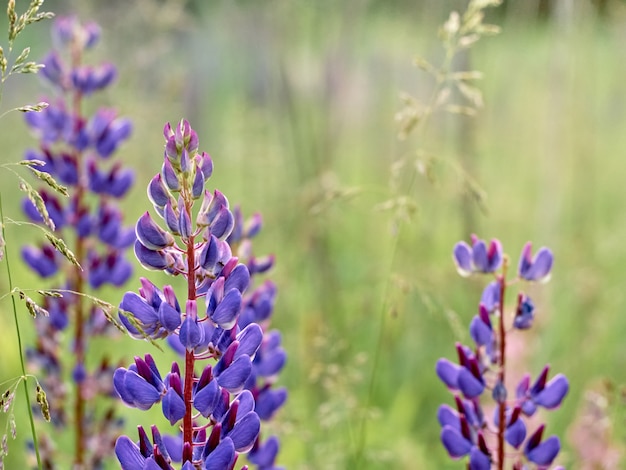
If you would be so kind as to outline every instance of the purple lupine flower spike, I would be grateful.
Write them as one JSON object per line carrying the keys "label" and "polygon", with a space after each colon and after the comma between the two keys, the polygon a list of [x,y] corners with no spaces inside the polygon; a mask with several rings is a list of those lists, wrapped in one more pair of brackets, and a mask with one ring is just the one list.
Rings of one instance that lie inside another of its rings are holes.
{"label": "purple lupine flower spike", "polygon": [[[67,187],[69,198],[58,198],[47,189],[38,191],[53,223],[54,236],[71,241],[68,245],[82,268],[78,270],[47,241],[38,247],[25,247],[22,252],[23,260],[41,277],[55,277],[55,284],[46,286],[46,290],[59,290],[63,299],[46,299],[43,306],[51,312],[49,318],[36,318],[36,345],[28,351],[29,360],[37,367],[43,363],[56,365],[42,382],[50,403],[56,435],[73,434],[75,440],[74,455],[58,458],[61,446],[48,445],[41,449],[43,467],[54,468],[60,462],[71,461],[79,468],[101,468],[113,449],[111,443],[120,431],[121,423],[112,407],[108,414],[94,412],[95,402],[100,409],[114,393],[112,359],[85,361],[92,337],[116,335],[102,307],[86,299],[100,296],[97,291],[108,285],[120,288],[132,275],[132,266],[125,255],[135,239],[134,231],[125,225],[118,201],[127,194],[133,183],[133,172],[115,160],[114,154],[131,135],[133,126],[128,119],[118,116],[114,109],[98,108],[91,116],[83,112],[85,100],[113,83],[117,73],[114,64],[84,64],[86,52],[98,42],[101,30],[93,23],[81,23],[76,16],[56,18],[52,28],[54,50],[46,55],[41,75],[51,86],[53,96],[45,99],[50,105],[41,112],[26,112],[24,121],[38,140],[37,148],[25,151],[24,160],[42,160],[42,170]],[[144,382],[137,386],[136,394],[124,392],[126,400],[148,407],[150,389],[143,387],[145,380],[138,376]],[[29,200],[23,206],[26,214],[36,223],[43,223],[42,216]],[[68,347],[72,354],[59,354]],[[56,437],[47,437],[52,444]],[[71,331],[71,337],[61,331]]]}
{"label": "purple lupine flower spike", "polygon": [[[514,315],[510,316],[504,309],[507,290],[511,284],[506,279],[508,257],[504,256],[500,242],[494,239],[488,244],[473,235],[471,245],[462,241],[454,245],[453,256],[458,272],[465,277],[473,273],[493,273],[496,277],[482,292],[477,314],[472,318],[469,329],[470,335],[476,346],[472,348],[456,343],[458,363],[442,358],[437,361],[435,369],[438,377],[454,395],[456,410],[448,405],[439,406],[437,416],[441,429],[441,442],[452,459],[465,459],[468,469],[489,470],[494,466],[505,469],[505,460],[516,470],[527,468],[529,463],[543,469],[552,464],[561,449],[559,439],[554,435],[542,441],[544,424],[528,437],[526,417],[534,415],[538,407],[550,410],[558,408],[569,391],[569,382],[563,374],[558,374],[548,381],[549,366],[545,367],[533,383],[526,373],[517,386],[512,400],[505,384],[506,335],[522,333],[533,325],[536,305],[524,292],[518,292]],[[516,280],[547,281],[554,261],[550,249],[542,248],[533,259],[530,242],[523,248]],[[491,422],[486,418],[483,410],[484,402],[490,395],[495,406]],[[482,434],[485,429],[494,430],[495,437],[487,441]],[[490,388],[491,394],[482,393],[486,388]]]}
{"label": "purple lupine flower spike", "polygon": [[[145,267],[184,277],[187,284],[185,307],[182,312],[172,286],[166,286],[161,290],[144,278],[139,293],[126,292],[120,304],[120,319],[133,338],[165,339],[185,360],[173,364],[165,379],[154,378],[141,360],[115,372],[115,388],[123,403],[144,410],[160,402],[163,416],[182,433],[176,436],[162,436],[153,430],[153,445],[140,429],[140,446],[133,445],[125,435],[117,440],[116,454],[123,468],[139,464],[142,468],[169,469],[176,462],[182,470],[202,469],[231,470],[239,455],[260,447],[261,419],[271,417],[286,399],[286,390],[270,388],[285,361],[285,353],[280,344],[280,335],[264,333],[271,308],[268,303],[260,304],[267,287],[250,294],[251,273],[233,252],[240,244],[243,231],[232,237],[237,221],[224,195],[218,191],[210,192],[204,189],[214,167],[208,154],[198,152],[198,136],[186,120],[176,126],[166,125],[164,129],[165,147],[161,171],[148,184],[148,198],[163,223],[157,222],[148,211],[136,223],[135,254]],[[263,314],[257,319],[255,309]]]}

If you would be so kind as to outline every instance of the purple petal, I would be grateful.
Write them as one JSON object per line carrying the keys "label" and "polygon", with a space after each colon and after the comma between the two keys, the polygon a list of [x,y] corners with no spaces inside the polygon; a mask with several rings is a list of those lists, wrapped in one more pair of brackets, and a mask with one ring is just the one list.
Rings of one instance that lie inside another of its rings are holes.
{"label": "purple petal", "polygon": [[491,470],[491,460],[489,456],[484,454],[478,447],[474,446],[470,451],[469,470]]}
{"label": "purple petal", "polygon": [[487,246],[483,240],[478,240],[473,244],[472,251],[472,260],[475,270],[484,273],[489,271],[489,261],[487,251]]}
{"label": "purple petal", "polygon": [[184,207],[180,207],[179,213],[178,224],[178,231],[184,239],[188,239],[192,234],[193,228],[191,222],[190,216],[188,212]]}
{"label": "purple petal", "polygon": [[553,262],[553,254],[548,248],[542,247],[534,258],[532,266],[526,274],[525,279],[534,281],[545,282],[549,280],[551,270]]}
{"label": "purple petal", "polygon": [[144,411],[149,409],[160,400],[161,396],[157,390],[141,376],[132,370],[128,370],[125,374],[124,379],[124,386],[129,397],[132,397],[133,403],[135,407]]}
{"label": "purple petal", "polygon": [[447,359],[443,358],[437,361],[436,368],[436,372],[438,376],[444,383],[447,387],[454,390],[458,390],[458,378],[461,366],[453,363]]}
{"label": "purple petal", "polygon": [[163,414],[170,422],[172,426],[178,421],[184,417],[186,412],[184,400],[178,395],[174,389],[170,388],[162,399],[162,408]]}
{"label": "purple petal", "polygon": [[166,189],[163,183],[161,174],[158,174],[153,177],[148,186],[148,197],[154,206],[161,207],[161,208],[165,206],[169,200],[169,194]]}
{"label": "purple petal", "polygon": [[224,291],[227,292],[232,289],[237,289],[240,293],[244,293],[249,284],[250,280],[250,274],[246,266],[242,264],[238,264],[228,276],[225,282],[224,287]]}
{"label": "purple petal", "polygon": [[556,436],[552,436],[547,439],[532,449],[526,448],[525,453],[527,457],[530,461],[539,465],[546,466],[551,464],[558,454],[560,450],[560,439]]}
{"label": "purple petal", "polygon": [[158,321],[157,313],[152,306],[148,305],[144,299],[134,292],[126,292],[123,297],[119,307],[120,309],[130,313],[144,325],[148,326]]}
{"label": "purple petal", "polygon": [[232,362],[228,368],[221,373],[217,379],[219,385],[232,393],[237,393],[242,389],[252,370],[252,364],[249,356],[243,356],[239,357]]}
{"label": "purple petal", "polygon": [[440,436],[442,442],[447,451],[452,458],[460,458],[470,453],[472,447],[472,443],[463,437],[459,431],[451,426],[443,426]]}
{"label": "purple petal", "polygon": [[170,264],[166,255],[161,251],[151,250],[147,248],[138,240],[134,243],[134,253],[141,264],[146,268],[152,270],[165,270]]}
{"label": "purple petal", "polygon": [[279,441],[275,436],[271,436],[261,445],[255,447],[249,452],[248,457],[249,461],[261,468],[272,468],[279,450]]}
{"label": "purple petal", "polygon": [[138,240],[147,248],[151,250],[160,250],[165,248],[174,244],[174,239],[172,235],[164,230],[153,221],[148,211],[146,211],[137,221],[135,229]]}
{"label": "purple petal", "polygon": [[472,338],[479,346],[484,346],[492,343],[493,335],[492,329],[487,326],[477,314],[473,319],[470,325],[470,334]]}
{"label": "purple petal", "polygon": [[192,195],[193,199],[198,199],[202,196],[204,191],[205,179],[203,173],[200,168],[196,165],[196,172],[193,183],[192,188]]}
{"label": "purple petal", "polygon": [[130,406],[134,406],[134,399],[132,395],[127,391],[124,381],[127,369],[123,368],[118,368],[115,372],[113,376],[113,381],[114,389],[120,397],[126,404]]}
{"label": "purple petal", "polygon": [[170,332],[174,332],[176,328],[180,327],[181,321],[181,314],[176,309],[166,302],[161,302],[159,309],[159,319],[164,328]]}
{"label": "purple petal", "polygon": [[230,210],[226,206],[222,206],[216,216],[212,220],[209,226],[210,228],[211,234],[215,235],[218,239],[222,240],[226,239],[231,232],[234,226],[234,217]]}
{"label": "purple petal", "polygon": [[473,398],[478,396],[484,391],[485,387],[484,382],[475,377],[467,368],[461,368],[458,377],[458,386],[459,388],[467,398]]}
{"label": "purple petal", "polygon": [[239,405],[237,411],[237,416],[243,416],[250,412],[254,410],[255,406],[255,402],[254,398],[252,394],[249,390],[243,390],[237,398]]}
{"label": "purple petal", "polygon": [[182,437],[180,436],[163,435],[163,442],[173,462],[182,462]]}
{"label": "purple petal", "polygon": [[225,330],[229,330],[236,324],[237,316],[241,308],[242,297],[240,292],[236,289],[232,289],[226,293],[226,294],[220,303],[219,303],[210,317],[213,322]]}
{"label": "purple petal", "polygon": [[498,281],[493,281],[487,285],[483,291],[480,303],[484,305],[488,312],[491,313],[495,311],[499,307],[500,297],[500,286]]}
{"label": "purple petal", "polygon": [[192,350],[196,347],[201,344],[204,339],[204,328],[198,324],[197,318],[193,318],[188,314],[180,327],[179,336],[181,344],[188,350]]}
{"label": "purple petal", "polygon": [[251,449],[260,431],[260,419],[254,411],[250,411],[237,421],[232,431],[227,435],[232,439],[234,447],[237,452],[246,452]]}
{"label": "purple petal", "polygon": [[232,440],[228,437],[225,437],[218,445],[206,458],[204,466],[205,470],[219,470],[230,469],[235,460],[235,448]]}
{"label": "purple petal", "polygon": [[54,256],[48,256],[45,250],[43,251],[37,248],[30,246],[22,247],[22,256],[25,262],[42,277],[48,277],[56,273],[58,269]]}
{"label": "purple petal", "polygon": [[133,470],[142,469],[145,461],[145,459],[141,454],[140,450],[132,440],[126,436],[120,436],[117,440],[115,446],[115,452],[123,470]]}
{"label": "purple petal", "polygon": [[508,443],[516,449],[522,444],[526,437],[526,427],[522,419],[517,419],[513,424],[508,426],[505,431],[505,438]]}
{"label": "purple petal", "polygon": [[465,277],[469,276],[472,272],[472,251],[469,245],[466,242],[462,241],[455,245],[453,252],[453,257],[458,271],[460,275]]}
{"label": "purple petal", "polygon": [[280,347],[272,349],[270,353],[265,353],[261,358],[258,354],[255,359],[256,373],[261,376],[266,377],[271,377],[277,374],[283,367],[286,361],[286,353],[283,348]]}
{"label": "purple petal", "polygon": [[447,425],[452,427],[460,432],[461,428],[459,418],[459,413],[447,404],[444,404],[439,407],[437,415],[438,420],[441,426],[443,427]]}
{"label": "purple petal", "polygon": [[217,382],[214,378],[207,385],[196,391],[193,400],[194,407],[206,418],[213,413],[216,406],[221,395]]}
{"label": "purple petal", "polygon": [[237,341],[239,341],[239,346],[235,354],[235,358],[245,354],[251,357],[253,357],[260,345],[263,339],[263,332],[260,326],[256,323],[252,323],[245,327],[237,336]]}
{"label": "purple petal", "polygon": [[266,389],[261,391],[256,399],[255,407],[255,411],[262,420],[270,420],[278,409],[286,402],[288,395],[286,388],[280,388],[276,390],[269,388]]}
{"label": "purple petal", "polygon": [[569,388],[569,384],[567,378],[562,374],[558,374],[546,384],[545,388],[533,398],[534,402],[538,405],[542,406],[547,409],[553,409],[558,407],[568,392]]}

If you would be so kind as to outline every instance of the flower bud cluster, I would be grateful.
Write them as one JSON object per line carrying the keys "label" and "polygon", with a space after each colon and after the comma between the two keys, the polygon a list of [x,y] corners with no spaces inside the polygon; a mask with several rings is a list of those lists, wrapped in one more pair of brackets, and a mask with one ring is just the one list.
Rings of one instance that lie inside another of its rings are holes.
{"label": "flower bud cluster", "polygon": [[[46,278],[56,276],[62,297],[45,297],[44,306],[50,317],[37,319],[37,344],[27,352],[32,366],[40,368],[45,372],[44,387],[51,405],[53,422],[59,426],[70,425],[69,415],[73,415],[77,438],[75,461],[87,468],[98,468],[105,457],[110,456],[112,443],[120,425],[111,408],[104,415],[85,410],[85,403],[99,395],[112,396],[111,379],[114,369],[105,358],[89,370],[85,363],[89,337],[114,333],[100,307],[87,305],[83,296],[108,284],[119,288],[131,277],[133,267],[124,254],[136,239],[133,228],[123,226],[123,216],[116,202],[127,194],[133,183],[133,172],[111,159],[115,151],[130,136],[132,128],[128,119],[118,117],[114,109],[100,108],[90,116],[83,114],[83,98],[108,87],[116,76],[116,68],[110,64],[94,66],[81,64],[84,53],[99,43],[100,29],[93,23],[80,23],[76,17],[58,17],[54,23],[52,33],[55,48],[42,62],[46,65],[41,74],[57,94],[44,111],[25,113],[26,123],[39,140],[39,147],[26,151],[25,160],[38,160],[37,169],[52,176],[57,182],[67,187],[69,198],[64,198],[47,188],[38,191],[55,229],[55,235],[67,241],[82,269],[76,268],[50,242],[22,248],[22,256],[27,265],[40,276]],[[75,363],[65,372],[62,338],[67,329],[75,335],[71,346]],[[72,377],[80,403],[70,413],[66,407],[69,385],[64,382],[67,376]],[[44,222],[39,210],[28,198],[23,203],[24,212],[33,222]],[[44,455],[44,459],[51,464],[55,457]],[[104,416],[98,424],[95,416]]]}
{"label": "flower bud cluster", "polygon": [[[135,254],[143,267],[185,277],[187,284],[186,297],[180,300],[171,286],[158,287],[146,279],[142,279],[139,293],[127,292],[120,303],[120,319],[132,337],[164,340],[183,357],[181,361],[173,363],[164,378],[152,356],[136,357],[134,363],[115,372],[114,387],[123,402],[132,407],[145,410],[159,404],[165,420],[182,430],[182,434],[162,437],[156,425],[151,427],[152,440],[143,427],[139,427],[139,443],[125,436],[117,440],[116,453],[123,469],[148,468],[173,469],[173,464],[182,463],[182,469],[232,469],[240,453],[259,448],[260,420],[268,418],[284,402],[283,391],[272,391],[270,381],[259,382],[270,372],[275,376],[286,360],[277,335],[264,332],[264,328],[271,313],[275,290],[272,284],[266,283],[249,294],[252,274],[264,272],[271,267],[273,259],[257,260],[250,254],[249,239],[260,229],[260,218],[256,217],[247,229],[243,229],[239,210],[231,211],[226,197],[218,191],[209,192],[204,188],[214,169],[209,155],[198,151],[198,135],[184,119],[174,129],[169,123],[164,127],[165,147],[162,169],[148,184],[148,195],[161,224],[146,211],[136,223]],[[273,460],[279,448],[275,445],[269,458]],[[263,414],[258,410],[261,403],[266,408]]]}
{"label": "flower bud cluster", "polygon": [[[527,243],[522,251],[516,278],[512,281],[506,281],[507,259],[503,254],[501,243],[493,239],[489,244],[473,236],[471,245],[461,241],[454,247],[453,256],[458,272],[464,276],[479,273],[495,275],[495,280],[484,289],[478,309],[470,324],[470,335],[474,343],[474,348],[456,343],[457,363],[444,358],[437,361],[436,374],[454,396],[454,406],[443,404],[438,411],[438,419],[441,426],[441,441],[452,459],[468,457],[468,468],[479,470],[504,469],[505,459],[511,463],[513,469],[534,468],[549,468],[561,449],[558,436],[543,437],[545,425],[541,424],[533,431],[528,430],[527,419],[535,414],[538,408],[551,410],[559,407],[569,390],[569,383],[564,375],[558,374],[548,381],[549,365],[545,366],[534,382],[529,374],[524,375],[512,394],[505,385],[507,334],[517,330],[526,330],[531,327],[534,317],[534,304],[526,294],[519,292],[514,314],[508,318],[503,310],[507,287],[514,281],[545,281],[549,279],[554,257],[549,249],[541,248],[533,258],[531,244]],[[493,419],[489,418],[485,402],[488,389],[491,393],[494,408]]]}

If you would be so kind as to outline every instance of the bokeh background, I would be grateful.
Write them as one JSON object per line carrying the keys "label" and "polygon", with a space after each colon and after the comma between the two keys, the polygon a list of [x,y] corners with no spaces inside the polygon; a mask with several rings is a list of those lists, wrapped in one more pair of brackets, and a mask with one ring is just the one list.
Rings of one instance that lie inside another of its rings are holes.
{"label": "bokeh background", "polygon": [[[256,253],[275,253],[278,263],[271,276],[280,289],[273,325],[281,330],[290,360],[279,381],[290,390],[289,401],[270,428],[282,437],[280,463],[291,469],[403,468],[422,469],[462,468],[461,462],[450,462],[440,442],[436,408],[451,398],[433,371],[438,357],[455,358],[454,341],[469,341],[467,329],[486,279],[461,279],[450,258],[453,244],[474,232],[483,238],[499,237],[514,266],[526,240],[553,248],[556,261],[550,284],[529,287],[538,309],[536,328],[519,336],[511,353],[516,368],[508,377],[519,378],[526,369],[536,376],[546,362],[570,378],[571,391],[562,408],[546,416],[549,433],[561,435],[564,449],[559,461],[571,468],[623,468],[615,461],[626,441],[625,403],[620,390],[626,382],[626,152],[626,2],[619,0],[511,0],[488,12],[486,22],[500,25],[502,34],[480,40],[453,65],[481,71],[484,106],[473,118],[437,112],[420,132],[399,140],[400,125],[394,117],[402,108],[402,92],[425,100],[436,86],[433,77],[413,65],[417,55],[439,65],[444,53],[438,30],[453,9],[463,10],[467,2],[436,0],[257,0],[221,1],[149,0],[93,2],[48,0],[44,7],[60,15],[73,13],[102,25],[102,43],[86,61],[110,60],[119,67],[118,83],[95,101],[116,107],[134,122],[133,138],[117,153],[136,170],[137,182],[125,204],[127,223],[132,224],[148,206],[144,187],[161,165],[163,123],[186,117],[200,134],[200,148],[211,154],[216,168],[210,185],[222,191],[247,214],[262,213],[265,227],[255,242]],[[0,131],[1,162],[17,161],[33,142],[18,112],[3,116]],[[0,381],[19,375],[17,348],[8,298],[0,302]],[[35,75],[8,81],[4,86],[3,111],[49,94]],[[34,230],[11,226],[7,228],[8,255],[13,259],[16,285],[45,287],[18,263],[20,242],[38,238]],[[33,58],[42,57],[50,46],[48,21],[26,31],[16,45],[31,45]],[[29,437],[22,404],[17,406],[18,440],[11,443],[6,468],[24,468],[23,440]],[[0,182],[8,217],[22,219],[16,179],[3,171]],[[123,337],[114,343],[93,345],[94,354],[107,348],[136,354],[155,348]],[[132,433],[136,423],[151,424],[145,413],[128,412],[128,430]],[[177,284],[137,267],[136,276]],[[31,319],[23,308],[20,319],[28,341]],[[101,296],[116,304],[124,293],[111,289]],[[1,293],[8,291],[5,272],[0,277]]]}

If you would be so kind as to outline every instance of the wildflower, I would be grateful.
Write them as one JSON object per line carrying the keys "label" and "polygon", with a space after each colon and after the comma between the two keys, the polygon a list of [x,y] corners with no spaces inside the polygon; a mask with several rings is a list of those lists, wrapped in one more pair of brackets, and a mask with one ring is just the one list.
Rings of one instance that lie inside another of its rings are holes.
{"label": "wildflower", "polygon": [[529,281],[548,282],[553,262],[553,254],[548,248],[544,247],[538,251],[534,258],[532,256],[532,243],[528,242],[522,250],[519,263],[518,272],[519,276],[524,279]]}
{"label": "wildflower", "polygon": [[[497,272],[505,261],[499,240],[492,240],[489,245],[473,235],[471,248],[465,241],[455,244],[453,255],[457,269],[463,277],[475,272],[496,273],[496,278],[483,291],[476,315],[472,318],[469,330],[475,349],[456,343],[458,364],[441,357],[435,367],[437,375],[454,395],[456,410],[448,405],[440,406],[437,415],[441,428],[441,442],[452,459],[466,458],[469,469],[490,469],[494,463],[502,470],[505,459],[510,460],[514,469],[526,468],[524,461],[546,468],[554,461],[560,450],[559,437],[552,436],[542,442],[543,424],[528,438],[525,418],[534,414],[538,406],[551,410],[559,407],[569,390],[569,382],[564,375],[558,374],[548,382],[549,366],[545,367],[531,386],[530,374],[526,374],[517,386],[514,399],[508,399],[509,394],[505,385],[506,339],[509,330],[506,324],[506,312],[502,311],[508,284],[504,276],[507,268],[504,264],[501,274]],[[544,281],[548,279],[552,265],[552,252],[544,247],[532,259],[530,242],[523,248],[518,273],[519,278],[531,281]],[[535,305],[528,296],[519,292],[511,332],[527,330],[533,325]],[[489,387],[495,404],[493,419],[488,423],[482,410],[486,394],[482,392]],[[496,439],[487,443],[482,434],[485,428],[496,430]]]}
{"label": "wildflower", "polygon": [[487,273],[492,273],[499,269],[502,263],[502,248],[500,242],[494,238],[488,245],[483,240],[479,239],[474,235],[472,235],[472,247],[463,241],[457,243],[454,249],[453,256],[459,273],[463,276],[469,276],[472,272]]}

